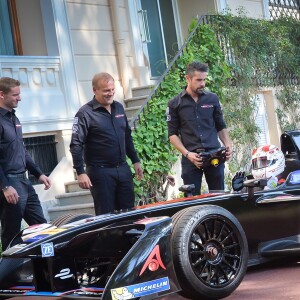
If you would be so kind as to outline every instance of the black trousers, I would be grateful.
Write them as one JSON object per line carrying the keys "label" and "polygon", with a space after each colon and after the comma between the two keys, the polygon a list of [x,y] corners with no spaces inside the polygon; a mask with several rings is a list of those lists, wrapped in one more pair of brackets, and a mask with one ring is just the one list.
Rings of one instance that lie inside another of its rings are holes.
{"label": "black trousers", "polygon": [[45,219],[39,199],[30,181],[24,176],[24,178],[16,177],[8,177],[9,185],[15,188],[19,195],[19,202],[16,204],[9,204],[5,198],[3,193],[1,190],[0,201],[0,208],[1,230],[1,234],[2,250],[6,249],[10,242],[21,229],[21,223],[23,218],[28,225],[47,223],[47,220]]}
{"label": "black trousers", "polygon": [[133,208],[135,198],[134,193],[133,176],[129,165],[126,163],[120,165],[116,167],[101,167],[89,166],[85,169],[92,183],[91,192],[94,202],[96,216],[97,215],[114,212],[115,210],[128,209]]}
{"label": "black trousers", "polygon": [[224,180],[224,168],[225,168],[224,164],[220,164],[220,165],[216,167],[212,166],[207,167],[203,169],[199,169],[186,158],[184,156],[182,159],[182,174],[181,176],[183,180],[184,184],[195,184],[195,189],[193,193],[195,195],[201,194],[201,189],[203,174],[204,174],[210,192],[215,191],[223,191],[225,187]]}

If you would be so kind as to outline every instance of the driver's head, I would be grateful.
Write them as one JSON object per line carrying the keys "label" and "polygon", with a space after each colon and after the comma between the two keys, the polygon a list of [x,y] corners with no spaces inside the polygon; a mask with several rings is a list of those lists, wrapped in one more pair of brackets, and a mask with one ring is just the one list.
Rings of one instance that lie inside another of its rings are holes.
{"label": "driver's head", "polygon": [[275,145],[264,145],[266,146],[261,146],[256,149],[252,151],[252,174],[255,179],[268,179],[272,177],[276,177],[284,171],[285,167],[285,160],[283,152]]}

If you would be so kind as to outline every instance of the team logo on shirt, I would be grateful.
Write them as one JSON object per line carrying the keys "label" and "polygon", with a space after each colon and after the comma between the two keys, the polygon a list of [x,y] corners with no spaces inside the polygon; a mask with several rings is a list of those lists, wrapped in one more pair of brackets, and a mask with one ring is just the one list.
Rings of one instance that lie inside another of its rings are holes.
{"label": "team logo on shirt", "polygon": [[114,117],[116,118],[120,118],[124,117],[124,114],[119,114]]}
{"label": "team logo on shirt", "polygon": [[78,131],[78,117],[75,117],[73,122],[72,133],[77,133]]}
{"label": "team logo on shirt", "polygon": [[166,112],[166,121],[171,121],[171,116],[169,111],[169,107],[167,107]]}
{"label": "team logo on shirt", "polygon": [[205,105],[201,105],[201,108],[213,108],[213,105],[203,104]]}

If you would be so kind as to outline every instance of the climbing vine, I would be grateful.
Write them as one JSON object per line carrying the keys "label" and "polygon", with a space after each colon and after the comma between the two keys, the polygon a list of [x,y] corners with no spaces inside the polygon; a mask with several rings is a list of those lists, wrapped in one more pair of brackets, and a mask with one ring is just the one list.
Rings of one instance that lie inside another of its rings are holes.
{"label": "climbing vine", "polygon": [[279,105],[276,111],[278,117],[280,128],[281,126],[282,131],[293,130],[299,128],[300,124],[300,86],[283,86],[278,88],[276,95],[279,101]]}

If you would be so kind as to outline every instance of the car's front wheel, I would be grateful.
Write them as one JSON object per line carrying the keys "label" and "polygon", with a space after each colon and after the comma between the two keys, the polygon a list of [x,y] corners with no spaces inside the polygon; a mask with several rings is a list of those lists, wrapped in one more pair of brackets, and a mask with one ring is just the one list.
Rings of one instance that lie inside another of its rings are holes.
{"label": "car's front wheel", "polygon": [[66,214],[59,217],[50,223],[54,226],[58,227],[77,221],[81,220],[92,217],[94,216],[91,214],[81,214],[69,213],[71,214]]}
{"label": "car's front wheel", "polygon": [[246,237],[242,227],[236,218],[228,211],[222,207],[211,205],[202,205],[188,208],[179,212],[173,216],[173,225],[172,242],[173,258],[176,274],[182,289],[181,295],[193,299],[218,299],[223,298],[231,294],[240,284],[245,274],[247,268],[248,254],[248,249]]}

